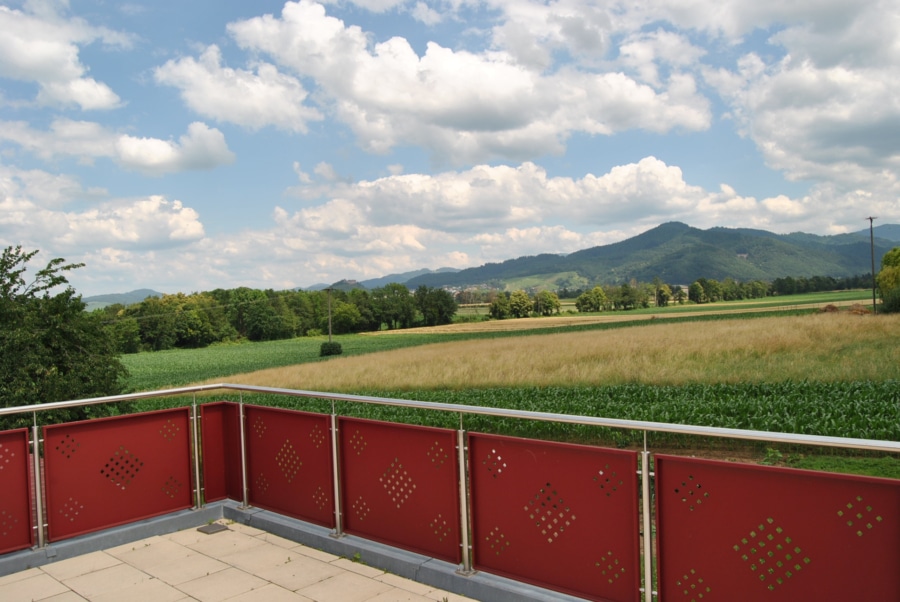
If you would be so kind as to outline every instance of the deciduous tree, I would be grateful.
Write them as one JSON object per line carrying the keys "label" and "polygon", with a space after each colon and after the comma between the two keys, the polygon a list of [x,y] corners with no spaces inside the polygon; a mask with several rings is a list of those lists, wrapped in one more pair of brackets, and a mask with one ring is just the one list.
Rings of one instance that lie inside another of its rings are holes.
{"label": "deciduous tree", "polygon": [[[26,276],[28,264],[39,251],[25,252],[18,246],[6,248],[0,256],[0,398],[5,406],[18,406],[74,399],[113,395],[121,392],[121,378],[126,372],[118,357],[113,342],[104,329],[101,316],[87,313],[81,298],[68,283],[66,273],[83,265],[67,263],[61,258],[53,259],[29,281]],[[56,419],[73,420],[104,414],[111,410],[97,406],[56,412]],[[12,419],[1,426],[9,427],[17,424]]]}

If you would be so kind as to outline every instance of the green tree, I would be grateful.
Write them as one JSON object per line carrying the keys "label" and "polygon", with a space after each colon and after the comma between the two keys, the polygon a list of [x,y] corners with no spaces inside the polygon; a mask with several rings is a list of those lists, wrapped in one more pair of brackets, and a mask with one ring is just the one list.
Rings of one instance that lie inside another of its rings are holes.
{"label": "green tree", "polygon": [[900,247],[895,247],[889,251],[883,256],[881,264],[881,269],[876,278],[877,287],[882,300],[882,311],[887,312],[896,312],[900,311]]}
{"label": "green tree", "polygon": [[559,314],[561,306],[560,301],[557,294],[554,292],[543,290],[535,294],[534,304],[533,304],[535,313],[544,316],[549,316],[555,313]]}
{"label": "green tree", "polygon": [[[339,300],[334,300],[332,310],[332,330],[333,334],[347,334],[359,331],[362,318],[359,310],[355,305]],[[327,330],[327,323],[324,328]]]}
{"label": "green tree", "polygon": [[708,302],[708,299],[702,285],[699,281],[695,281],[688,287],[688,299],[693,302],[699,304]]}
{"label": "green tree", "polygon": [[422,316],[422,323],[426,326],[434,326],[452,323],[457,310],[457,303],[452,294],[445,290],[438,288],[433,288],[422,285],[415,290],[414,297],[418,309]]}
{"label": "green tree", "polygon": [[673,296],[671,289],[667,284],[661,283],[655,286],[655,303],[657,307],[667,307]]}
{"label": "green tree", "polygon": [[[107,335],[101,314],[85,313],[85,304],[68,283],[66,272],[79,268],[83,264],[67,264],[64,259],[53,259],[42,269],[37,271],[30,282],[26,280],[27,264],[39,251],[24,252],[20,246],[9,246],[0,254],[0,397],[6,407],[114,395],[121,392],[121,379],[127,372],[118,357],[113,340]],[[55,412],[54,420],[75,420],[106,414],[116,410],[97,406]],[[23,425],[21,420],[11,419],[2,424],[4,428]],[[31,416],[21,419],[30,423]]]}
{"label": "green tree", "polygon": [[608,302],[606,294],[600,286],[595,286],[594,288],[581,294],[577,297],[575,302],[576,308],[579,312],[599,312],[604,309]]}
{"label": "green tree", "polygon": [[509,296],[505,293],[501,293],[491,302],[489,310],[489,315],[494,319],[500,320],[509,318],[511,316],[511,312],[509,300]]}
{"label": "green tree", "polygon": [[509,299],[510,315],[515,318],[528,317],[533,306],[533,302],[529,296],[525,291],[520,289],[512,292]]}
{"label": "green tree", "polygon": [[389,330],[396,329],[409,328],[413,325],[416,310],[415,301],[409,290],[403,284],[391,283],[382,287],[373,289],[371,295],[375,317],[382,323],[386,324]]}

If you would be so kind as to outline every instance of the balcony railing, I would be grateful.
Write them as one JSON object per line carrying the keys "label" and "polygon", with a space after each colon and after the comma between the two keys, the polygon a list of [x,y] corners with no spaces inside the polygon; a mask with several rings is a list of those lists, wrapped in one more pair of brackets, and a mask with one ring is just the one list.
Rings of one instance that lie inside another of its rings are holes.
{"label": "balcony railing", "polygon": [[[900,452],[899,442],[851,439],[655,423],[227,384],[220,384],[0,410],[0,414],[33,413],[34,427],[0,433],[0,554],[43,548],[71,538],[228,499],[329,530],[334,537],[351,535],[457,565],[461,574],[487,573],[582,598],[597,600],[772,600],[900,600],[900,481],[655,454],[647,446],[648,434],[660,432],[888,452]],[[472,414],[643,431],[644,450],[635,451],[470,432],[462,429],[463,417]],[[434,428],[350,417],[245,404],[244,392],[365,404],[389,405],[459,414],[460,429]],[[52,409],[176,395],[195,395],[190,406],[118,417],[38,427],[40,412]],[[240,391],[240,401],[197,403],[197,393]]]}

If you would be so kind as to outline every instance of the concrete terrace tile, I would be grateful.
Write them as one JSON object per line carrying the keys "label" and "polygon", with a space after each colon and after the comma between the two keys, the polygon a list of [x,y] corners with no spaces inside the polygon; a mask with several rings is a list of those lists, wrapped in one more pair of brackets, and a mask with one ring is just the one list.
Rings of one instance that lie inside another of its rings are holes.
{"label": "concrete terrace tile", "polygon": [[92,598],[109,592],[123,589],[151,579],[151,576],[137,569],[126,564],[120,564],[63,580],[64,585],[85,598]]}
{"label": "concrete terrace tile", "polygon": [[0,586],[6,585],[21,580],[26,579],[43,574],[43,572],[38,568],[33,568],[0,577]]}
{"label": "concrete terrace tile", "polygon": [[304,547],[303,545],[294,541],[272,534],[264,532],[264,533],[256,537],[256,538],[271,544],[279,546],[288,549],[292,549]]}
{"label": "concrete terrace tile", "polygon": [[188,546],[206,541],[208,538],[221,535],[225,533],[218,533],[211,535],[202,533],[195,528],[175,532],[162,537],[180,545]]}
{"label": "concrete terrace tile", "polygon": [[257,545],[225,555],[218,555],[219,559],[241,569],[254,574],[260,571],[289,563],[295,559],[302,558],[302,555],[279,546],[261,541],[256,541]]}
{"label": "concrete terrace tile", "polygon": [[82,597],[75,593],[68,590],[61,594],[49,597],[41,600],[40,602],[85,602],[88,600]]}
{"label": "concrete terrace tile", "polygon": [[333,577],[344,572],[338,567],[310,558],[302,556],[288,563],[257,572],[257,576],[292,591],[296,591]]}
{"label": "concrete terrace tile", "polygon": [[205,602],[218,602],[265,586],[268,582],[235,568],[229,568],[179,585],[178,589],[192,597]]}
{"label": "concrete terrace tile", "polygon": [[254,537],[269,534],[265,531],[245,524],[234,522],[225,521],[223,522],[230,530]]}
{"label": "concrete terrace tile", "polygon": [[25,579],[14,581],[0,586],[0,599],[6,602],[19,601],[41,600],[53,596],[65,593],[68,588],[48,575],[41,572]]}
{"label": "concrete terrace tile", "polygon": [[142,570],[146,570],[155,566],[167,563],[179,558],[185,558],[196,552],[189,548],[162,537],[153,537],[107,550],[108,554]]}
{"label": "concrete terrace tile", "polygon": [[210,535],[198,534],[205,538],[194,543],[184,544],[191,549],[217,559],[262,545],[266,545],[264,541],[257,539],[253,537],[249,537],[244,534],[229,530]]}
{"label": "concrete terrace tile", "polygon": [[91,597],[91,602],[176,602],[190,599],[185,593],[157,579],[151,579],[129,587],[121,588]]}
{"label": "concrete terrace tile", "polygon": [[364,602],[393,588],[386,584],[355,573],[345,572],[338,575],[297,591],[300,594],[319,602]]}
{"label": "concrete terrace tile", "polygon": [[109,555],[102,551],[98,551],[56,562],[42,566],[40,570],[48,574],[59,581],[65,581],[68,579],[121,564],[121,561]]}
{"label": "concrete terrace tile", "polygon": [[341,557],[318,549],[305,546],[301,546],[293,550],[302,555],[325,562],[333,562],[339,559]]}
{"label": "concrete terrace tile", "polygon": [[432,600],[426,597],[403,589],[394,588],[387,591],[367,600],[366,602],[432,602]]}
{"label": "concrete terrace tile", "polygon": [[195,551],[191,555],[145,569],[146,572],[170,585],[177,586],[186,582],[205,577],[229,568],[228,564]]}
{"label": "concrete terrace tile", "polygon": [[420,583],[389,573],[385,573],[375,579],[399,589],[403,589],[409,592],[421,595],[423,596],[435,590],[435,588],[425,584]]}
{"label": "concrete terrace tile", "polygon": [[255,589],[235,597],[228,599],[228,602],[314,602],[308,598],[273,584],[268,584],[259,589]]}
{"label": "concrete terrace tile", "polygon": [[354,562],[346,558],[339,558],[332,563],[332,564],[348,571],[367,577],[374,579],[384,574],[385,571],[358,562]]}

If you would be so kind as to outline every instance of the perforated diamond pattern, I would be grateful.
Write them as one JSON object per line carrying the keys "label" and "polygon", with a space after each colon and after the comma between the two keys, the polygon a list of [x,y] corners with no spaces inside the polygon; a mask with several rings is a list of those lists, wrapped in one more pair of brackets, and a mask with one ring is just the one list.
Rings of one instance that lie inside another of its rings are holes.
{"label": "perforated diamond pattern", "polygon": [[15,456],[15,452],[10,449],[2,444],[0,444],[0,471],[4,470],[10,463]]}
{"label": "perforated diamond pattern", "polygon": [[260,495],[264,495],[268,491],[269,487],[269,482],[263,473],[259,473],[255,480],[255,489]]}
{"label": "perforated diamond pattern", "polygon": [[84,511],[84,505],[72,497],[69,497],[60,509],[59,512],[63,518],[73,522],[77,519],[80,513]]}
{"label": "perforated diamond pattern", "polygon": [[313,500],[316,506],[320,510],[324,510],[326,507],[328,501],[328,497],[324,489],[320,486],[316,488],[313,494]]}
{"label": "perforated diamond pattern", "polygon": [[624,484],[624,480],[619,477],[615,471],[611,469],[609,464],[606,464],[603,469],[598,471],[598,474],[593,477],[593,481],[597,483],[599,487],[607,497],[611,497]]}
{"label": "perforated diamond pattern", "polygon": [[71,435],[67,434],[55,448],[60,454],[69,459],[78,449],[81,444],[74,440]]}
{"label": "perforated diamond pattern", "polygon": [[614,555],[612,551],[608,551],[600,560],[595,563],[604,578],[605,578],[610,585],[623,576],[625,572],[625,568],[618,558]]}
{"label": "perforated diamond pattern", "polygon": [[182,485],[174,476],[170,476],[164,484],[162,488],[162,492],[169,497],[174,499],[180,490]]}
{"label": "perforated diamond pattern", "polygon": [[144,463],[123,446],[120,446],[118,450],[114,452],[109,461],[100,470],[101,475],[107,479],[117,487],[125,490],[127,487],[137,475]]}
{"label": "perforated diamond pattern", "polygon": [[7,537],[14,527],[18,524],[19,520],[4,509],[5,510],[0,510],[0,536]]}
{"label": "perforated diamond pattern", "polygon": [[439,467],[449,460],[449,454],[443,448],[436,440],[426,453],[432,463]]}
{"label": "perforated diamond pattern", "polygon": [[451,534],[450,526],[447,520],[439,513],[429,524],[429,527],[433,532],[438,541],[443,541],[448,538]]}
{"label": "perforated diamond pattern", "polygon": [[496,449],[491,449],[491,451],[483,461],[482,459],[482,465],[486,467],[487,471],[491,474],[493,478],[498,478],[507,467],[507,463],[503,461],[501,456],[498,453]]}
{"label": "perforated diamond pattern", "polygon": [[765,522],[761,523],[737,544],[732,547],[739,554],[742,561],[748,563],[750,570],[757,574],[759,579],[769,590],[773,590],[787,580],[793,578],[811,561],[796,544],[772,518],[767,518]]}
{"label": "perforated diamond pattern", "polygon": [[287,440],[276,455],[276,461],[282,472],[289,483],[292,482],[302,466],[302,463],[299,456],[290,441]]}
{"label": "perforated diamond pattern", "polygon": [[170,419],[160,428],[159,432],[162,437],[168,441],[174,440],[178,435],[180,428]]}
{"label": "perforated diamond pattern", "polygon": [[679,496],[682,503],[686,504],[689,510],[693,511],[699,507],[702,503],[710,497],[709,492],[702,489],[702,485],[697,481],[693,475],[689,475],[686,480],[681,481],[680,485],[674,489],[675,494]]}
{"label": "perforated diamond pattern", "polygon": [[510,542],[502,532],[499,527],[495,527],[489,531],[489,532],[485,539],[490,549],[498,556],[510,548]]}
{"label": "perforated diamond pattern", "polygon": [[698,575],[695,569],[690,569],[689,573],[685,574],[680,578],[676,580],[676,584],[683,595],[685,600],[689,600],[692,602],[698,602],[704,600],[711,592],[711,588],[704,583],[704,579]]}
{"label": "perforated diamond pattern", "polygon": [[855,531],[856,535],[861,537],[884,520],[880,514],[876,514],[872,506],[864,503],[862,496],[856,496],[853,500],[847,503],[847,505],[836,513],[845,520],[847,526]]}
{"label": "perforated diamond pattern", "polygon": [[350,440],[350,446],[359,457],[367,447],[367,443],[361,433],[357,430],[353,435]]}
{"label": "perforated diamond pattern", "polygon": [[398,508],[409,499],[416,488],[416,484],[412,480],[407,471],[400,462],[398,458],[394,458],[390,465],[383,473],[379,480],[395,505]]}
{"label": "perforated diamond pattern", "polygon": [[548,481],[524,507],[525,511],[546,539],[548,543],[554,543],[577,518],[565,504],[564,501]]}
{"label": "perforated diamond pattern", "polygon": [[262,417],[257,415],[253,422],[252,429],[258,438],[262,438],[266,432],[267,428],[265,421]]}
{"label": "perforated diamond pattern", "polygon": [[312,443],[316,449],[321,448],[326,442],[326,434],[323,428],[319,424],[315,424],[309,435]]}
{"label": "perforated diamond pattern", "polygon": [[352,508],[357,518],[362,521],[367,517],[371,510],[368,505],[362,497],[358,497],[352,504]]}

